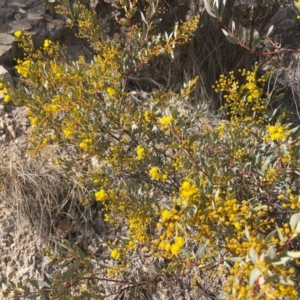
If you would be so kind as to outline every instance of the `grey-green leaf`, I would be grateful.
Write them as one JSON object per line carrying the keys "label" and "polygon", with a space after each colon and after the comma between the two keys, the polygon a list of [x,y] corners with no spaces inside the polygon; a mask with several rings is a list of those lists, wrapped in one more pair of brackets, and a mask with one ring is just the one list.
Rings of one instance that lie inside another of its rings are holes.
{"label": "grey-green leaf", "polygon": [[249,279],[249,283],[252,288],[254,284],[261,274],[261,271],[258,269],[253,269],[250,275]]}

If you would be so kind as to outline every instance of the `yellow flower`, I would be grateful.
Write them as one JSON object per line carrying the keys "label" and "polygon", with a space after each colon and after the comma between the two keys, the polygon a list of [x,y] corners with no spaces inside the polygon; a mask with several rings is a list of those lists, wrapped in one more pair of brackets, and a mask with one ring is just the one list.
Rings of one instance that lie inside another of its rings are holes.
{"label": "yellow flower", "polygon": [[149,170],[149,174],[153,180],[155,180],[159,181],[161,177],[161,175],[158,167],[153,167]]}
{"label": "yellow flower", "polygon": [[192,198],[192,197],[197,195],[199,191],[198,187],[194,184],[192,184],[187,180],[185,180],[182,184],[180,188],[180,196],[182,200],[188,200]]}
{"label": "yellow flower", "polygon": [[179,236],[178,235],[175,239],[175,243],[171,245],[170,250],[173,255],[178,255],[180,252],[182,247],[184,246],[185,242],[183,237]]}
{"label": "yellow flower", "polygon": [[89,147],[89,146],[91,143],[91,139],[84,139],[81,143],[80,141],[79,147],[81,148],[85,151],[87,151]]}
{"label": "yellow flower", "polygon": [[161,215],[162,215],[162,221],[166,221],[170,219],[172,215],[170,211],[166,210],[164,210]]}
{"label": "yellow flower", "polygon": [[14,36],[17,38],[20,38],[22,35],[22,31],[18,30],[19,31],[14,32]]}
{"label": "yellow flower", "polygon": [[179,236],[178,235],[175,239],[175,244],[180,245],[178,246],[183,247],[185,243],[185,241],[183,237]]}
{"label": "yellow flower", "polygon": [[63,131],[63,132],[66,137],[70,137],[72,133],[72,132],[69,128],[65,128]]}
{"label": "yellow flower", "polygon": [[7,103],[8,102],[12,99],[11,98],[9,95],[5,95],[5,96],[3,100],[3,101]]}
{"label": "yellow flower", "polygon": [[161,180],[162,182],[166,182],[168,178],[167,174],[164,174],[161,176]]}
{"label": "yellow flower", "polygon": [[47,39],[44,41],[44,49],[45,49],[49,48],[52,43],[52,41]]}
{"label": "yellow flower", "polygon": [[107,87],[107,92],[109,96],[114,96],[116,94],[116,90],[113,88],[109,87],[108,89]]}
{"label": "yellow flower", "polygon": [[166,242],[164,246],[165,250],[165,251],[169,252],[171,249],[171,244],[167,243]]}
{"label": "yellow flower", "polygon": [[35,125],[37,123],[38,119],[37,117],[28,117],[29,121],[31,125]]}
{"label": "yellow flower", "polygon": [[178,255],[180,253],[181,249],[181,247],[180,246],[176,244],[172,244],[171,246],[171,250],[170,248],[172,254],[174,255]]}
{"label": "yellow flower", "polygon": [[287,133],[284,130],[283,125],[282,127],[280,123],[273,126],[269,126],[267,127],[268,133],[269,138],[274,141],[276,141],[280,140],[284,141],[286,138]]}
{"label": "yellow flower", "polygon": [[145,150],[142,146],[138,145],[136,148],[137,158],[138,160],[142,160],[143,159],[145,154]]}
{"label": "yellow flower", "polygon": [[119,260],[120,258],[120,251],[119,253],[118,249],[114,249],[111,253],[111,255],[110,256],[114,259]]}
{"label": "yellow flower", "polygon": [[96,192],[95,195],[97,201],[104,201],[108,199],[108,195],[104,189],[100,189],[100,191]]}
{"label": "yellow flower", "polygon": [[161,118],[160,117],[160,122],[163,128],[163,129],[167,129],[170,123],[172,122],[173,118],[170,116],[165,116]]}
{"label": "yellow flower", "polygon": [[16,68],[17,72],[25,78],[28,77],[29,73],[29,69],[30,69],[31,62],[30,60],[26,60],[24,61],[18,60],[18,65],[14,68]]}

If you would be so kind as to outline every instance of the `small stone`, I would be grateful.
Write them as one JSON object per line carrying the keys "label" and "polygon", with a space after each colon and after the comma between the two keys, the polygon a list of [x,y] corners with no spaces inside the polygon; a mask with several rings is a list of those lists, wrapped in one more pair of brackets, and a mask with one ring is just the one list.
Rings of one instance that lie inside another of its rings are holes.
{"label": "small stone", "polygon": [[72,221],[66,218],[58,222],[57,227],[57,232],[60,238],[64,239],[65,238],[69,235],[71,231],[73,226]]}
{"label": "small stone", "polygon": [[6,277],[10,279],[12,279],[14,276],[16,272],[16,268],[14,266],[10,265],[8,267],[7,265],[6,272]]}

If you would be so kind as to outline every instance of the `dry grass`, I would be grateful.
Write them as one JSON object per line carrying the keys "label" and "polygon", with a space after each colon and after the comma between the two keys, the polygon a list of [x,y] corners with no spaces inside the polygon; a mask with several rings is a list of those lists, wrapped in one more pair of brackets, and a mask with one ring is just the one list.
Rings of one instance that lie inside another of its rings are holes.
{"label": "dry grass", "polygon": [[56,153],[55,147],[49,147],[37,156],[33,157],[27,153],[25,149],[18,149],[13,147],[7,151],[1,151],[0,178],[0,201],[4,202],[10,211],[17,212],[17,224],[21,224],[25,221],[29,221],[35,230],[37,230],[43,237],[47,237],[52,232],[54,224],[61,218],[67,215],[71,215],[74,210],[78,209],[79,200],[86,192],[85,188],[76,183],[72,178],[68,178],[61,172],[60,167],[53,163]]}

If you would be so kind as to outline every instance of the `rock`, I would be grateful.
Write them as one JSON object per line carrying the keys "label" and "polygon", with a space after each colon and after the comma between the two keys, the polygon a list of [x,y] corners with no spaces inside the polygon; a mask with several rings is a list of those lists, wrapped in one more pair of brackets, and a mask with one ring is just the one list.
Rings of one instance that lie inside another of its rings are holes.
{"label": "rock", "polygon": [[8,265],[6,269],[6,276],[7,278],[12,279],[14,276],[16,272],[16,268],[12,265]]}
{"label": "rock", "polygon": [[[9,72],[1,65],[0,66],[0,80],[2,80],[9,83],[9,84],[13,85],[13,81],[11,76]],[[1,101],[4,97],[3,93],[0,92],[0,99]]]}
{"label": "rock", "polygon": [[11,85],[13,85],[13,81],[11,76],[9,72],[1,65],[0,66],[0,77],[2,81],[3,79],[9,83]]}
{"label": "rock", "polygon": [[0,33],[0,64],[11,62],[14,58],[16,54],[16,49],[14,41],[14,37],[10,34],[4,33]]}
{"label": "rock", "polygon": [[62,239],[66,238],[70,233],[73,227],[72,221],[70,219],[66,218],[61,220],[60,220],[57,225],[56,229],[58,236]]}
{"label": "rock", "polygon": [[13,34],[16,31],[20,30],[23,31],[27,31],[31,29],[32,27],[28,19],[22,19],[14,21],[13,21],[7,24],[12,28],[9,32]]}

